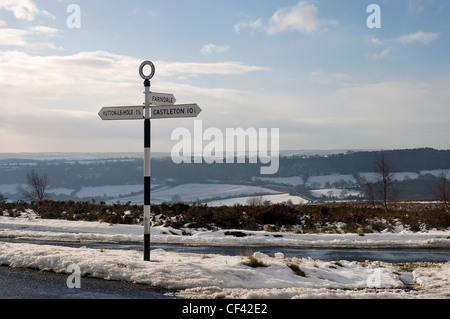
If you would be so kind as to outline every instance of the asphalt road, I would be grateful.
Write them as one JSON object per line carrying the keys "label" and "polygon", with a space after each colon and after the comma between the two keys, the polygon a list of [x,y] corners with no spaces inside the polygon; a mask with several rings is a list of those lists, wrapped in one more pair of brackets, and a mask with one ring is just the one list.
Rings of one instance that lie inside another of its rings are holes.
{"label": "asphalt road", "polygon": [[20,268],[13,268],[5,266],[0,266],[0,299],[172,299],[175,297],[164,295],[164,292],[155,290],[148,286],[118,281],[111,281],[86,277],[80,277],[80,288],[68,288],[67,281],[69,274],[62,274],[37,270]]}

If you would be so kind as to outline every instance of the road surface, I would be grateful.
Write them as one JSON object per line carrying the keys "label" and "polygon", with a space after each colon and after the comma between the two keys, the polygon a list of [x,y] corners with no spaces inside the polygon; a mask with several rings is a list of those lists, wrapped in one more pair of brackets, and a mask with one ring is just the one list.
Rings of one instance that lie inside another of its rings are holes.
{"label": "road surface", "polygon": [[81,283],[80,288],[67,288],[67,281],[69,274],[63,274],[20,268],[13,268],[5,266],[0,266],[0,299],[169,299],[174,297],[169,295],[165,295],[163,291],[159,291],[151,288],[150,286],[134,284],[128,282],[112,281],[86,277],[81,277],[80,281]]}

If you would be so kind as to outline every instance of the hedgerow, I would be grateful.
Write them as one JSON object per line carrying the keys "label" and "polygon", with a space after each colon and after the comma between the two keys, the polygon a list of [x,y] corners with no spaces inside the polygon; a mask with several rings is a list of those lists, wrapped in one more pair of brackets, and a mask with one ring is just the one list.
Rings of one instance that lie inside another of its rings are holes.
{"label": "hedgerow", "polygon": [[[189,205],[181,203],[165,203],[151,206],[152,214],[152,222],[154,226],[158,225],[180,229],[190,228],[254,230],[290,231],[302,233],[325,232],[345,232],[362,233],[387,230],[393,230],[399,223],[413,231],[435,228],[439,230],[444,230],[450,228],[450,212],[444,208],[441,204],[432,202],[392,202],[387,211],[381,205],[377,206],[366,202],[342,202],[340,203],[330,203],[295,205],[280,204],[264,205],[243,205],[212,207],[205,205]],[[0,203],[0,214],[13,217],[30,210],[34,211],[42,219],[58,219],[92,221],[99,221],[116,224],[141,224],[143,220],[143,206],[126,203],[119,203],[108,205],[104,203],[44,200],[37,203],[18,202],[14,203]]]}

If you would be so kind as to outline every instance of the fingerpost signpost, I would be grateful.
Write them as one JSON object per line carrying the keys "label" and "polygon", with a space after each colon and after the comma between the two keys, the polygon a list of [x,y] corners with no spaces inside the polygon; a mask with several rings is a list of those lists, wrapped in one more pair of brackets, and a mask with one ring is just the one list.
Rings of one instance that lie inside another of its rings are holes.
{"label": "fingerpost signpost", "polygon": [[[173,94],[164,93],[150,92],[150,79],[154,76],[155,72],[154,64],[150,61],[143,61],[139,68],[139,74],[144,81],[145,95],[145,101],[143,106],[117,106],[103,107],[98,114],[102,120],[121,120],[144,119],[144,215],[144,261],[150,261],[150,216],[151,206],[150,202],[151,194],[150,190],[151,186],[151,126],[150,119],[157,119],[192,117],[197,117],[202,110],[197,104],[175,104],[176,100]],[[143,70],[145,66],[150,66],[151,70],[151,74],[145,75]]]}

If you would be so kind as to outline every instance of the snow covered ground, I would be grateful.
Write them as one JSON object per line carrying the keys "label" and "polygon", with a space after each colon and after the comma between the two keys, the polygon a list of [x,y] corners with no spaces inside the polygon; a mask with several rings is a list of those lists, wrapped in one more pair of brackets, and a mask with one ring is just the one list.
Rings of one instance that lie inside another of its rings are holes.
{"label": "snow covered ground", "polygon": [[138,185],[124,185],[110,186],[88,187],[83,187],[80,191],[76,193],[76,196],[80,198],[91,198],[100,196],[113,196],[118,197],[124,194],[129,194],[133,192],[143,192],[143,184]]}
{"label": "snow covered ground", "polygon": [[[209,184],[193,183],[188,184],[183,184],[172,187],[166,187],[152,191],[151,198],[151,202],[154,204],[160,204],[164,202],[182,201],[187,203],[191,202],[204,201],[222,199],[229,199],[232,201],[227,201],[232,205],[241,202],[241,200],[232,200],[232,198],[245,198],[262,194],[267,195],[273,195],[281,193],[264,187],[243,185],[225,184],[219,184],[211,183]],[[113,203],[119,200],[121,202],[129,202],[139,204],[143,204],[143,194],[132,196],[120,196],[112,200],[106,201],[109,203]],[[296,203],[300,202],[301,198],[300,197]]]}
{"label": "snow covered ground", "polygon": [[[57,220],[44,220],[37,218],[33,211],[20,217],[0,217],[0,248],[0,264],[15,267],[28,267],[65,273],[69,265],[76,264],[80,269],[82,274],[112,280],[122,280],[176,290],[178,296],[189,298],[406,298],[450,298],[450,261],[443,263],[413,263],[405,265],[374,261],[359,262],[343,260],[330,261],[316,260],[309,258],[287,258],[281,252],[283,246],[311,247],[408,248],[432,247],[450,250],[450,230],[413,233],[399,227],[395,233],[376,233],[359,236],[355,234],[300,234],[245,231],[246,237],[226,236],[225,231],[185,230],[191,236],[183,236],[181,230],[157,226],[151,229],[151,243],[174,243],[210,245],[263,245],[280,246],[280,252],[270,256],[256,251],[251,255],[265,266],[254,268],[244,264],[249,261],[249,256],[229,256],[225,255],[184,253],[155,249],[151,251],[151,262],[144,262],[140,251],[80,247],[75,248],[37,243],[42,240],[89,242],[141,242],[143,226],[133,225],[112,225],[107,223]],[[34,243],[13,243],[11,238],[25,238]]]}
{"label": "snow covered ground", "polygon": [[309,201],[299,196],[290,195],[287,193],[282,193],[278,194],[259,196],[248,196],[231,198],[212,201],[208,202],[207,205],[212,207],[217,206],[232,206],[237,204],[242,205],[246,205],[250,202],[254,200],[258,201],[259,200],[263,203],[266,201],[270,201],[270,203],[275,204],[286,203],[290,201],[294,204],[301,204],[306,203]]}

